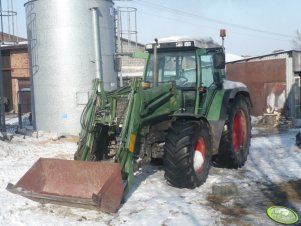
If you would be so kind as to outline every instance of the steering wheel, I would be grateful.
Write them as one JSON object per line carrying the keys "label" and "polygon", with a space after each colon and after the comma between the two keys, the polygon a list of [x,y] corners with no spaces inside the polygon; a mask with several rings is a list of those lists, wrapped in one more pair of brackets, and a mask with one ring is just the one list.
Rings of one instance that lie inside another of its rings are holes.
{"label": "steering wheel", "polygon": [[178,80],[180,85],[183,86],[187,84],[188,80],[189,79],[184,76],[180,76]]}
{"label": "steering wheel", "polygon": [[189,80],[184,76],[180,76],[179,79],[180,82],[183,83],[187,82]]}

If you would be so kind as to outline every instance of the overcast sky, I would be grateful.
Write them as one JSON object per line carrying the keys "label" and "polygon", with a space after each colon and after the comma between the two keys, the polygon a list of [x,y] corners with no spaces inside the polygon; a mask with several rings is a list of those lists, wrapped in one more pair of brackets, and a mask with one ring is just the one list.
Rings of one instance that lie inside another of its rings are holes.
{"label": "overcast sky", "polygon": [[[219,29],[223,28],[227,30],[227,36],[225,40],[226,51],[234,54],[243,55],[259,55],[268,54],[278,49],[287,50],[292,49],[292,40],[295,36],[295,31],[301,28],[301,0],[134,0],[132,1],[115,1],[115,7],[133,7],[137,8],[137,19],[138,41],[142,43],[150,42],[155,38],[171,36],[210,36],[217,41],[221,42],[219,35]],[[18,31],[20,36],[26,37],[25,9],[23,5],[28,0],[14,0],[14,7],[18,14]],[[6,0],[3,0],[3,8],[5,9]]]}

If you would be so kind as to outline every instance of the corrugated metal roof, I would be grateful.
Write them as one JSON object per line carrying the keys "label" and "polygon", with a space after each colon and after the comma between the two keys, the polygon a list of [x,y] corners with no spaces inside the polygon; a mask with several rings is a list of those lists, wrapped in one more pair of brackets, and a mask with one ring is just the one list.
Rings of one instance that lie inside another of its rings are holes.
{"label": "corrugated metal roof", "polygon": [[1,45],[1,50],[5,50],[18,49],[28,49],[28,43],[26,42],[21,42],[17,44],[15,43],[11,45]]}
{"label": "corrugated metal roof", "polygon": [[287,51],[283,51],[269,54],[246,58],[240,60],[229,62],[229,64],[242,62],[253,61],[263,60],[280,59],[285,59],[292,56],[292,53],[295,52],[301,53],[301,51],[295,50],[291,50]]}

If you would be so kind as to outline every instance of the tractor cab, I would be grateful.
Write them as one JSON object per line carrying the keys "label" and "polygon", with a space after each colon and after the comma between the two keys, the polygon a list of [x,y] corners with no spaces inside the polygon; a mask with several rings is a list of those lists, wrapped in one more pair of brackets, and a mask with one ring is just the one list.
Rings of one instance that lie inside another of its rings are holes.
{"label": "tractor cab", "polygon": [[146,49],[149,54],[144,76],[144,80],[150,87],[154,87],[164,83],[168,83],[173,82],[178,90],[180,90],[179,94],[182,95],[182,107],[183,111],[198,114],[202,114],[202,109],[205,109],[205,100],[209,91],[217,89],[222,87],[223,78],[225,77],[224,66],[225,68],[225,55],[222,47],[216,43],[210,38],[204,39],[170,38],[166,38],[146,45]]}

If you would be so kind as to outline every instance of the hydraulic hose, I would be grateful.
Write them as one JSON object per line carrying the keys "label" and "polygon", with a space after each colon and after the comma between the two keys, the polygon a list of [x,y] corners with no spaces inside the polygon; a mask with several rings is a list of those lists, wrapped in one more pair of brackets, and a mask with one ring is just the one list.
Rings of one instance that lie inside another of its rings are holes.
{"label": "hydraulic hose", "polygon": [[92,87],[93,92],[88,101],[81,115],[80,122],[81,126],[80,139],[78,147],[78,149],[75,155],[75,159],[84,160],[92,160],[93,156],[91,152],[94,141],[95,134],[95,122],[96,112],[99,108],[101,104],[101,98],[99,98],[98,90],[101,85],[101,81],[98,79],[94,79],[93,82],[93,89]]}

